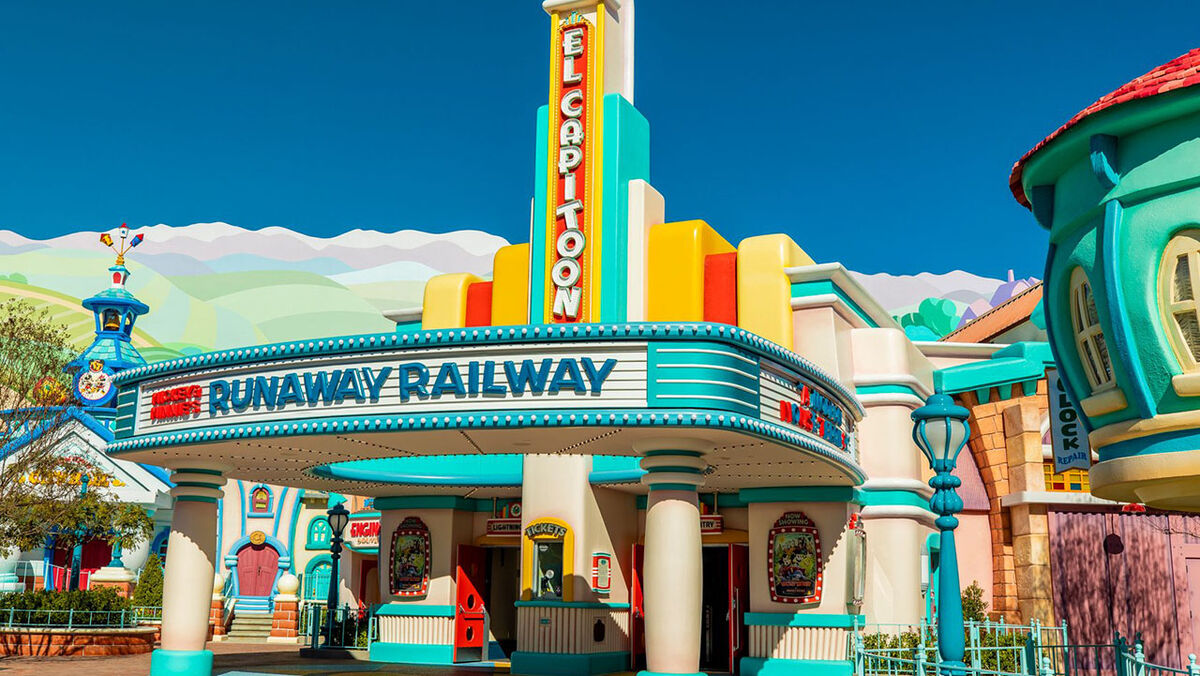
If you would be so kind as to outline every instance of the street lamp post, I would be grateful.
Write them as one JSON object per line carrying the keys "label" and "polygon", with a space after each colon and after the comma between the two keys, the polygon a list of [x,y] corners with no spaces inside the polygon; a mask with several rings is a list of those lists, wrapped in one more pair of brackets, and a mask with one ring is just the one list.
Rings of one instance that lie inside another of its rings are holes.
{"label": "street lamp post", "polygon": [[332,644],[333,634],[334,613],[338,605],[339,593],[339,561],[342,550],[343,532],[349,520],[349,513],[342,504],[339,503],[327,511],[327,520],[330,526],[332,536],[330,548],[331,562],[329,589],[327,601],[327,614],[328,630],[327,646]]}
{"label": "street lamp post", "polygon": [[929,505],[938,516],[935,522],[940,531],[940,558],[938,576],[940,599],[937,622],[938,645],[942,665],[951,674],[963,673],[965,648],[964,626],[954,531],[960,521],[953,515],[962,510],[963,502],[954,489],[961,485],[961,480],[952,474],[958,456],[968,437],[968,410],[955,404],[952,398],[943,394],[934,394],[919,408],[912,413],[914,441],[922,451],[935,474],[929,483],[935,490]]}
{"label": "street lamp post", "polygon": [[[88,534],[87,529],[76,530],[76,543],[72,549],[70,568],[70,578],[68,584],[68,590],[73,591],[78,590],[80,583],[83,541]],[[81,498],[87,494],[90,477],[86,474],[80,474],[81,489],[79,494]]]}

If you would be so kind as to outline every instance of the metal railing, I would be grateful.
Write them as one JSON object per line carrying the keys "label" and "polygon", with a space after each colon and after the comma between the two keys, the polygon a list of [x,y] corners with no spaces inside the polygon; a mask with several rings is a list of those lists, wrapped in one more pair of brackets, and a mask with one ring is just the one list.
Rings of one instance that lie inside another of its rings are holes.
{"label": "metal railing", "polygon": [[61,628],[65,629],[88,628],[128,628],[138,626],[139,622],[134,610],[105,611],[65,609],[67,610],[0,608],[0,626],[7,628],[21,627],[36,628]]}
{"label": "metal railing", "polygon": [[1181,668],[1177,668],[1152,664],[1146,661],[1142,641],[1137,640],[1133,651],[1126,650],[1120,653],[1118,675],[1127,676],[1200,676],[1200,667],[1196,664],[1196,654],[1188,654],[1188,664]]}
{"label": "metal railing", "polygon": [[134,616],[135,622],[141,624],[157,624],[161,622],[162,616],[162,608],[159,606],[136,606],[131,609]]}
{"label": "metal railing", "polygon": [[358,650],[366,650],[373,641],[377,640],[377,626],[376,619],[372,613],[353,606],[343,606],[335,608],[330,614],[324,605],[308,604],[301,607],[301,623],[310,648],[316,649],[320,648]]}
{"label": "metal railing", "polygon": [[[966,621],[964,625],[965,663],[973,670],[981,672],[1033,674],[1046,645],[1053,643],[1066,644],[1067,628],[1065,621],[1062,625],[1043,625],[1035,621],[1029,625],[1011,624],[1000,621]],[[895,658],[912,661],[917,650],[921,652],[926,662],[938,662],[936,625],[928,624],[873,624],[854,627],[853,637],[862,636],[862,648],[869,656],[879,658]],[[852,643],[851,654],[856,649]]]}

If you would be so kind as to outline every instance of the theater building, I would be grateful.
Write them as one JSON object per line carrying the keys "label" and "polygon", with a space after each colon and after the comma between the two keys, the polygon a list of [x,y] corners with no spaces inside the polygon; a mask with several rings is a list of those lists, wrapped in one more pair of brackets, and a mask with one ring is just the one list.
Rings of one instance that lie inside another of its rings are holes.
{"label": "theater building", "polygon": [[[429,280],[422,307],[394,312],[395,333],[311,339],[190,356],[120,373],[114,457],[170,467],[175,508],[169,537],[161,649],[154,654],[153,673],[205,673],[212,663],[205,644],[212,595],[206,584],[237,544],[219,533],[234,478],[247,487],[248,506],[288,510],[301,490],[367,496],[378,515],[378,561],[376,590],[374,660],[442,664],[509,659],[513,673],[603,673],[639,668],[655,674],[738,670],[749,675],[792,668],[847,673],[846,634],[857,622],[917,623],[926,611],[921,589],[924,543],[933,530],[923,461],[911,441],[910,413],[933,391],[933,365],[839,263],[817,263],[785,235],[759,235],[732,244],[704,221],[666,222],[663,197],[649,183],[649,124],[633,104],[632,2],[546,2],[552,51],[549,101],[536,114],[534,209],[529,242],[499,249],[490,280],[454,273]],[[188,409],[155,414],[155,394],[180,390]],[[265,572],[254,596],[269,587]]]}

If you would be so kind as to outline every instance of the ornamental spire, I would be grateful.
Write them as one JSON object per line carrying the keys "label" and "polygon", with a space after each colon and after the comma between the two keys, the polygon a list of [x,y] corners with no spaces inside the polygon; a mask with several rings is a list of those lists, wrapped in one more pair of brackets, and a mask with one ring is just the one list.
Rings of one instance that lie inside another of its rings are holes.
{"label": "ornamental spire", "polygon": [[118,235],[120,239],[119,245],[114,245],[114,238],[108,233],[104,233],[100,235],[100,241],[111,249],[117,254],[116,259],[116,265],[123,266],[125,261],[124,256],[132,249],[140,244],[145,237],[141,234],[135,235],[132,239],[128,239],[129,233],[129,229],[124,222],[118,230]]}

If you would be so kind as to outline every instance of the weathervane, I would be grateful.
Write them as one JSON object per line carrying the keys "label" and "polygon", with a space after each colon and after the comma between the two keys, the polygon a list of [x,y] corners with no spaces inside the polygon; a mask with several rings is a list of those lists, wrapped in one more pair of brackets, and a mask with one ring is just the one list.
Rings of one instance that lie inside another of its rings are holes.
{"label": "weathervane", "polygon": [[100,235],[100,241],[117,253],[116,265],[124,265],[124,257],[127,252],[141,243],[145,237],[140,233],[127,241],[129,230],[126,223],[122,223],[118,231],[120,239],[120,246],[114,246],[114,238],[108,233],[104,233]]}

